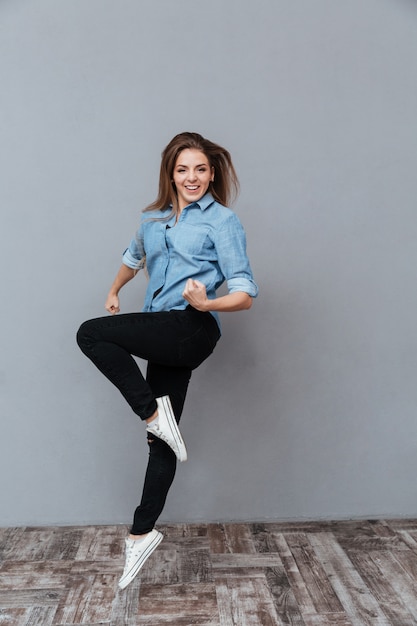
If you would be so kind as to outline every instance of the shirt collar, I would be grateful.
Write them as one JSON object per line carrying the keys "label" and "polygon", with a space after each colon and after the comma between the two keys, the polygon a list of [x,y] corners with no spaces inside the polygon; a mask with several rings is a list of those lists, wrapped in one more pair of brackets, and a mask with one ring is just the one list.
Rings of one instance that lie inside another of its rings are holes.
{"label": "shirt collar", "polygon": [[198,205],[201,210],[203,211],[207,209],[214,201],[214,199],[211,193],[209,192],[208,192],[198,201],[194,203],[194,204]]}
{"label": "shirt collar", "polygon": [[[215,202],[214,198],[210,192],[207,192],[200,200],[192,203],[186,207],[183,208],[188,208],[194,206],[198,206],[202,211],[206,210],[209,206]],[[167,210],[172,210],[172,204],[170,204]]]}

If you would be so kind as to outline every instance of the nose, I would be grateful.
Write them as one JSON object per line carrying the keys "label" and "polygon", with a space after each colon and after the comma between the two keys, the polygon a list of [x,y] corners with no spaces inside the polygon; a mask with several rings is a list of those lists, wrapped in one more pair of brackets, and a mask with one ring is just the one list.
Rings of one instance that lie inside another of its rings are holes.
{"label": "nose", "polygon": [[196,172],[194,170],[190,170],[188,176],[189,181],[192,182],[196,180],[197,176],[196,177]]}

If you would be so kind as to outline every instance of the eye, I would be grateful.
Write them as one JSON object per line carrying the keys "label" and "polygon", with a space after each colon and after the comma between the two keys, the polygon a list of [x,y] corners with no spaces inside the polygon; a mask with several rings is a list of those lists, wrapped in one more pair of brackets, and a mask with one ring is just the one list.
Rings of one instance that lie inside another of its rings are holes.
{"label": "eye", "polygon": [[178,169],[177,172],[180,173],[184,173],[185,171],[185,169],[181,168],[183,169]]}
{"label": "eye", "polygon": [[202,167],[200,168],[199,169],[200,172],[205,172],[206,170],[206,168],[204,167]]}

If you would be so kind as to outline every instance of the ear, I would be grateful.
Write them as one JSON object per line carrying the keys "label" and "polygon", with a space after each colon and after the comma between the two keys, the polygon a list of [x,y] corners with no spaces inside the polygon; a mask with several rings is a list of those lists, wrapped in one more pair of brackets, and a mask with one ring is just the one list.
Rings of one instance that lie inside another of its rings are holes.
{"label": "ear", "polygon": [[214,182],[214,175],[215,171],[213,166],[211,169],[212,174],[211,181],[212,182]]}

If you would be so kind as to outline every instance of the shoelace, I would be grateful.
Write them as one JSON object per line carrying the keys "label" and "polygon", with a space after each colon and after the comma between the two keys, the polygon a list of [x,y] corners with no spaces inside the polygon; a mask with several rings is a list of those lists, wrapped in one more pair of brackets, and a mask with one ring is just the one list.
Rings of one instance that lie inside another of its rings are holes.
{"label": "shoelace", "polygon": [[131,552],[127,550],[126,553],[125,561],[125,565],[123,570],[122,577],[122,579],[128,569],[129,565],[130,553]]}
{"label": "shoelace", "polygon": [[135,547],[135,545],[127,542],[126,546],[125,565],[122,577],[129,568],[130,568],[129,561]]}

